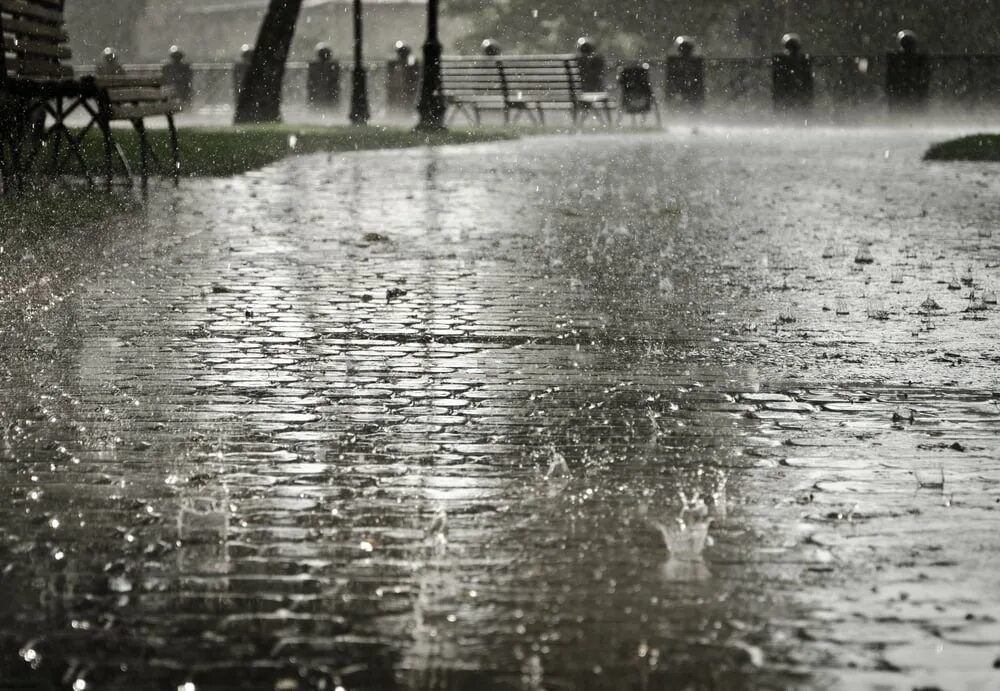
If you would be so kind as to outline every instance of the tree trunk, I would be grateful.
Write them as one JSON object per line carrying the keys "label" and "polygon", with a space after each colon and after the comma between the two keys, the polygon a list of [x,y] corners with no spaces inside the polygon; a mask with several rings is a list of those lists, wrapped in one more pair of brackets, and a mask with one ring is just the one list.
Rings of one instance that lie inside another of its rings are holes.
{"label": "tree trunk", "polygon": [[303,0],[270,0],[258,37],[250,65],[240,91],[234,119],[235,123],[252,123],[279,122],[281,118],[281,94],[285,66]]}

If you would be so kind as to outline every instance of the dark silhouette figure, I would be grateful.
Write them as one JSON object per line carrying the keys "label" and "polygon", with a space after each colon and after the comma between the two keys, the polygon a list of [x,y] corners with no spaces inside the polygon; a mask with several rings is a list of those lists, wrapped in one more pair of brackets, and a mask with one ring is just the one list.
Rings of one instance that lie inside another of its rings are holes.
{"label": "dark silhouette figure", "polygon": [[316,46],[316,58],[309,63],[307,74],[307,95],[310,106],[321,109],[331,109],[339,106],[340,96],[340,77],[341,69],[339,61],[333,60],[331,47],[325,43],[321,43]]}
{"label": "dark silhouette figure", "polygon": [[695,55],[697,44],[692,38],[685,36],[678,36],[673,43],[678,54],[668,56],[666,68],[666,94],[668,101],[672,101],[691,111],[701,111],[705,98],[705,67],[703,58]]}
{"label": "dark silhouette figure", "polygon": [[394,46],[396,57],[387,63],[386,82],[387,103],[390,110],[401,112],[410,112],[416,107],[416,100],[420,85],[421,73],[421,66],[416,60],[409,45],[402,41],[397,41]]}
{"label": "dark silhouette figure", "polygon": [[772,62],[773,103],[775,111],[779,113],[801,113],[812,108],[814,97],[814,83],[811,57],[802,52],[801,39],[797,34],[788,33],[782,39],[784,53],[773,55]]}
{"label": "dark silhouette figure", "polygon": [[661,125],[661,120],[658,105],[652,90],[650,75],[650,67],[648,63],[628,65],[620,70],[618,78],[621,99],[618,122],[620,123],[625,114],[631,115],[634,124],[636,117],[641,115],[643,122],[651,111],[655,114],[657,125]]}
{"label": "dark silhouette figure", "polygon": [[190,64],[185,61],[185,54],[175,45],[170,47],[169,61],[162,66],[161,70],[163,83],[172,90],[175,100],[182,110],[190,108],[193,96],[193,70]]}
{"label": "dark silhouette figure", "polygon": [[481,45],[481,51],[483,55],[490,57],[497,57],[501,55],[501,46],[495,41],[491,39],[485,39]]}
{"label": "dark silhouette figure", "polygon": [[235,101],[238,103],[240,95],[251,65],[253,54],[253,48],[248,44],[242,44],[240,58],[233,66],[233,85]]}
{"label": "dark silhouette figure", "polygon": [[99,76],[120,76],[124,74],[124,69],[119,61],[115,50],[111,47],[107,47],[103,50],[101,62],[97,65],[96,72]]}
{"label": "dark silhouette figure", "polygon": [[890,111],[895,113],[918,112],[924,110],[928,102],[931,72],[928,56],[919,50],[919,42],[915,32],[908,30],[902,30],[896,35],[898,50],[887,54],[886,91]]}
{"label": "dark silhouette figure", "polygon": [[587,37],[580,37],[577,42],[577,59],[580,71],[581,87],[584,92],[602,92],[606,91],[604,82],[605,64],[604,58],[597,53],[595,43]]}

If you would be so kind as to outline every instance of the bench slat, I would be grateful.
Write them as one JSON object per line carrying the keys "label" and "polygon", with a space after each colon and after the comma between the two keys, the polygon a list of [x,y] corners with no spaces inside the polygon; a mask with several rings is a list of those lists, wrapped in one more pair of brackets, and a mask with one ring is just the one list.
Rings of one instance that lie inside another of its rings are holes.
{"label": "bench slat", "polygon": [[72,68],[53,62],[20,58],[16,58],[10,62],[14,65],[15,76],[33,77],[37,76],[62,78],[72,76],[73,72]]}
{"label": "bench slat", "polygon": [[125,102],[160,101],[165,99],[164,93],[161,88],[151,87],[116,87],[107,89],[107,93],[110,103],[115,104]]}
{"label": "bench slat", "polygon": [[55,44],[48,42],[41,42],[33,40],[19,39],[8,35],[3,36],[4,47],[7,52],[22,55],[37,55],[60,59],[68,59],[72,57],[72,52],[68,46]]}
{"label": "bench slat", "polygon": [[5,35],[12,34],[19,36],[27,35],[50,40],[55,42],[64,43],[68,41],[68,34],[59,26],[55,26],[27,19],[5,19],[3,22],[3,30]]}
{"label": "bench slat", "polygon": [[94,78],[95,83],[99,88],[108,89],[138,87],[158,87],[162,86],[162,79],[158,77],[124,76],[98,76]]}
{"label": "bench slat", "polygon": [[0,10],[12,14],[34,18],[53,23],[61,23],[63,20],[63,13],[59,10],[57,5],[49,3],[45,5],[37,0],[33,2],[28,2],[25,0],[0,0]]}
{"label": "bench slat", "polygon": [[139,105],[112,105],[109,115],[112,120],[130,120],[139,119],[150,116],[165,115],[173,113],[175,109],[173,103],[167,99],[163,101],[147,103]]}

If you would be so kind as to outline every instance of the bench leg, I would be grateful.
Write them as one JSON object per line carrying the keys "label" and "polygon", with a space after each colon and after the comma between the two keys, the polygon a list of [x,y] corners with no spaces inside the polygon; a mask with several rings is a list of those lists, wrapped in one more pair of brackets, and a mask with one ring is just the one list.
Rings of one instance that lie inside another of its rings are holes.
{"label": "bench leg", "polygon": [[105,183],[108,191],[110,192],[113,182],[114,175],[113,166],[113,150],[116,145],[110,130],[110,124],[102,121],[98,124],[103,137],[104,145]]}
{"label": "bench leg", "polygon": [[13,178],[13,183],[17,192],[23,192],[25,188],[25,181],[26,175],[37,149],[27,157],[25,151],[29,136],[30,105],[25,104],[23,110],[19,111],[13,123],[13,129],[10,136],[10,156]]}
{"label": "bench leg", "polygon": [[54,106],[53,115],[56,124],[45,134],[45,139],[53,139],[50,143],[51,151],[50,161],[51,171],[52,175],[57,175],[62,172],[62,165],[60,159],[61,147],[65,129],[63,114],[63,102],[62,98],[57,98]]}
{"label": "bench leg", "polygon": [[98,126],[103,136],[104,146],[105,182],[108,191],[113,187],[115,162],[119,164],[124,174],[127,186],[131,187],[133,183],[131,169],[120,146],[114,137],[108,120],[102,116],[98,119]]}
{"label": "bench leg", "polygon": [[114,137],[109,119],[103,111],[95,112],[91,111],[103,138],[104,144],[104,159],[106,188],[110,191],[114,181],[114,170],[116,161],[123,172],[127,184],[130,188],[133,184],[131,168],[120,145]]}
{"label": "bench leg", "polygon": [[138,136],[140,153],[140,177],[142,189],[145,191],[148,187],[150,148],[148,133],[144,124],[144,120],[140,118],[132,121],[133,126]]}
{"label": "bench leg", "polygon": [[[12,144],[5,135],[0,141],[0,187],[2,187],[2,192],[5,196],[11,194],[13,182],[12,178],[13,166],[13,158],[9,157],[12,151]],[[4,133],[8,132],[8,125],[4,123]]]}
{"label": "bench leg", "polygon": [[171,151],[172,167],[172,175],[175,187],[179,185],[180,167],[180,152],[178,135],[174,120],[173,114],[166,115],[169,130]]}

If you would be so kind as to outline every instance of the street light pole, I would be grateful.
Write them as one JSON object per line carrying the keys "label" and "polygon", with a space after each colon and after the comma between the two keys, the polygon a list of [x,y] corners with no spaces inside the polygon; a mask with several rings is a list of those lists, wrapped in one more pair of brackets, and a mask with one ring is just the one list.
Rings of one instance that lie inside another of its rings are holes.
{"label": "street light pole", "polygon": [[418,106],[419,120],[416,130],[421,131],[441,131],[445,129],[445,118],[446,104],[442,93],[441,64],[442,47],[438,37],[438,10],[439,0],[428,0],[427,39],[423,46],[423,71],[420,98]]}
{"label": "street light pole", "polygon": [[363,61],[363,45],[362,4],[361,0],[353,0],[354,50],[354,65],[352,75],[352,84],[351,107],[349,116],[351,124],[360,125],[366,125],[370,117],[367,89],[367,76]]}

